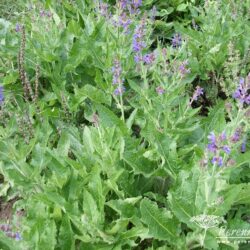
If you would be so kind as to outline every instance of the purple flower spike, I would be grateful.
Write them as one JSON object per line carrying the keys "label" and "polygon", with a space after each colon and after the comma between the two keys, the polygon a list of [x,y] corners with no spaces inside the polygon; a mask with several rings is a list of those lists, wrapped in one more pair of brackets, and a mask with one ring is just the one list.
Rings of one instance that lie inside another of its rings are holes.
{"label": "purple flower spike", "polygon": [[136,55],[135,53],[134,60],[137,64],[138,63],[142,61],[143,60],[142,56],[137,53]]}
{"label": "purple flower spike", "polygon": [[21,25],[17,23],[15,27],[15,31],[18,32],[20,32],[22,28],[22,26]]}
{"label": "purple flower spike", "polygon": [[113,85],[117,85],[116,89],[114,90],[114,94],[117,95],[122,95],[123,92],[125,92],[125,87],[123,85],[124,79],[122,79],[122,70],[120,61],[117,59],[115,59],[114,62],[114,66],[112,67],[113,79]]}
{"label": "purple flower spike", "polygon": [[217,146],[214,144],[208,144],[208,146],[207,147],[210,152],[214,152],[215,153],[217,149]]}
{"label": "purple flower spike", "polygon": [[241,152],[244,153],[246,152],[246,139],[244,139],[241,145]]}
{"label": "purple flower spike", "polygon": [[239,81],[239,84],[242,85],[243,85],[245,81],[243,77],[241,77]]}
{"label": "purple flower spike", "polygon": [[103,3],[102,0],[99,5],[99,11],[100,15],[104,17],[109,18],[110,15],[109,10],[109,5],[107,3]]}
{"label": "purple flower spike", "polygon": [[223,158],[222,157],[218,157],[217,160],[217,162],[218,166],[222,166],[223,164]]}
{"label": "purple flower spike", "polygon": [[219,137],[220,142],[221,141],[225,141],[227,139],[225,131],[223,131]]}
{"label": "purple flower spike", "polygon": [[2,105],[4,101],[4,90],[3,86],[0,86],[0,105]]}
{"label": "purple flower spike", "polygon": [[174,35],[172,39],[172,46],[175,48],[180,47],[182,44],[182,38],[180,34],[178,33],[174,34]]}
{"label": "purple flower spike", "polygon": [[190,73],[190,69],[188,68],[187,67],[188,63],[189,62],[185,61],[181,63],[179,67],[179,71],[182,77],[183,77],[189,73]]}
{"label": "purple flower spike", "polygon": [[122,95],[125,91],[126,90],[124,86],[121,86],[117,87],[114,91],[114,95],[119,96],[117,95]]}
{"label": "purple flower spike", "polygon": [[218,156],[214,156],[211,161],[212,164],[217,164],[218,166],[222,166],[223,164],[223,160],[221,156],[217,157]]}
{"label": "purple flower spike", "polygon": [[126,9],[129,4],[129,1],[127,0],[120,0],[119,5],[121,8],[122,9]]}
{"label": "purple flower spike", "polygon": [[229,146],[228,145],[224,145],[223,147],[223,151],[227,154],[230,154],[231,150]]}
{"label": "purple flower spike", "polygon": [[223,164],[223,159],[220,155],[220,154],[222,151],[228,155],[231,153],[231,150],[229,146],[225,144],[226,139],[227,140],[226,134],[227,133],[223,132],[217,137],[215,136],[214,132],[211,132],[208,137],[209,141],[209,143],[207,147],[208,151],[212,152],[213,154],[213,156],[211,162],[213,164],[217,164],[215,165],[222,166]]}
{"label": "purple flower spike", "polygon": [[218,148],[216,143],[217,143],[216,137],[214,133],[215,132],[211,132],[208,137],[209,141],[209,144],[207,145],[207,149],[211,152],[215,153],[217,151],[217,147]]}
{"label": "purple flower spike", "polygon": [[153,63],[155,59],[155,57],[154,53],[151,53],[144,55],[143,58],[144,63],[148,64],[148,65]]}
{"label": "purple flower spike", "polygon": [[132,3],[135,9],[140,7],[142,4],[142,0],[132,0]]}
{"label": "purple flower spike", "polygon": [[15,234],[15,240],[18,241],[22,240],[21,234],[18,232]]}
{"label": "purple flower spike", "polygon": [[215,144],[216,144],[216,137],[214,133],[215,132],[210,132],[209,136],[208,134],[208,138],[210,142],[210,143]]}
{"label": "purple flower spike", "polygon": [[163,88],[160,86],[159,85],[156,89],[156,91],[159,95],[163,95],[165,92],[164,88]]}
{"label": "purple flower spike", "polygon": [[192,99],[193,100],[197,101],[199,96],[203,95],[204,93],[203,87],[202,89],[200,86],[197,86],[195,91],[194,92]]}
{"label": "purple flower spike", "polygon": [[129,27],[132,21],[131,21],[125,12],[123,12],[119,17],[118,23],[119,27],[123,27],[123,28],[126,34],[127,32],[128,34],[129,28]]}
{"label": "purple flower spike", "polygon": [[233,95],[233,98],[239,100],[239,102],[243,105],[245,103],[249,105],[250,103],[250,94],[248,92],[250,88],[250,82],[248,78],[246,82],[244,78],[240,78],[238,87],[237,88]]}
{"label": "purple flower spike", "polygon": [[231,139],[231,141],[235,143],[239,141],[241,136],[241,129],[240,128],[236,129],[236,130],[233,135],[230,139]]}
{"label": "purple flower spike", "polygon": [[135,32],[133,36],[133,44],[132,42],[133,51],[137,53],[141,52],[146,46],[146,44],[143,39],[144,39],[145,31],[145,27],[144,20],[136,27]]}
{"label": "purple flower spike", "polygon": [[112,67],[113,79],[113,85],[118,85],[122,84],[123,80],[121,78],[122,70],[120,61],[117,59],[115,59],[114,62],[114,66]]}

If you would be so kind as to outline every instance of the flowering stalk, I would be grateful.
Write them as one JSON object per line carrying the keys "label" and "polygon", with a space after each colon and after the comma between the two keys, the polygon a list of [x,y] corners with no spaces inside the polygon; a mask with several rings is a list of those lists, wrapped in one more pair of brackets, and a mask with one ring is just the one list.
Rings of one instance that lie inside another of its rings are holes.
{"label": "flowering stalk", "polygon": [[234,98],[238,100],[239,100],[241,108],[242,108],[244,104],[250,104],[250,94],[248,92],[250,89],[250,74],[249,72],[247,79],[241,78],[239,82],[239,84],[236,90],[233,95],[233,99]]}
{"label": "flowering stalk", "polygon": [[197,86],[190,101],[189,105],[190,105],[194,102],[192,101],[197,101],[200,96],[204,94],[204,92],[203,88],[202,88],[199,86]]}
{"label": "flowering stalk", "polygon": [[5,234],[7,237],[15,239],[16,241],[20,241],[22,238],[19,232],[13,232],[12,226],[9,224],[0,224],[0,230],[5,233]]}
{"label": "flowering stalk", "polygon": [[223,159],[221,155],[222,150],[223,151],[228,155],[231,153],[231,149],[230,148],[225,142],[227,139],[225,132],[221,133],[217,138],[214,133],[215,132],[211,132],[208,137],[209,141],[208,145],[207,146],[208,151],[212,153],[212,158],[211,163],[214,165],[221,166],[219,167],[223,166]]}
{"label": "flowering stalk", "polygon": [[125,88],[123,84],[124,80],[122,77],[122,69],[120,61],[117,59],[114,60],[114,65],[112,68],[113,77],[112,84],[115,85],[116,89],[115,87],[114,93],[113,91],[115,97],[118,96],[119,96],[119,101],[118,101],[121,111],[122,115],[122,119],[125,120],[124,113],[123,97],[122,96],[126,89]]}
{"label": "flowering stalk", "polygon": [[4,90],[3,86],[0,86],[0,106],[3,104],[4,100]]}
{"label": "flowering stalk", "polygon": [[145,32],[145,19],[142,19],[142,20],[139,25],[137,25],[133,36],[132,47],[135,54],[134,59],[136,63],[139,63],[141,61],[142,57],[142,51],[145,47],[146,49],[146,44],[144,40]]}
{"label": "flowering stalk", "polygon": [[175,48],[180,47],[182,44],[182,38],[180,34],[178,33],[176,33],[172,38],[171,43],[172,41],[172,46]]}

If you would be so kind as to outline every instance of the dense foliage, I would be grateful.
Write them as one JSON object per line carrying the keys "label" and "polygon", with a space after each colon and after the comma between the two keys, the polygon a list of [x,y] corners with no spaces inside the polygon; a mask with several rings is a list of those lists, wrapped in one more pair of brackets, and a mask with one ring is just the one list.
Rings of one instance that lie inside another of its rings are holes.
{"label": "dense foliage", "polygon": [[0,235],[0,249],[26,250],[121,249],[250,249],[245,241],[250,240],[250,148],[249,144],[250,120],[250,36],[250,1],[230,0],[185,1],[181,0],[139,0],[99,1],[95,0],[55,1],[33,1],[28,3],[4,4],[1,12],[0,27],[0,133],[1,213],[6,204],[11,204],[12,215],[1,216]]}

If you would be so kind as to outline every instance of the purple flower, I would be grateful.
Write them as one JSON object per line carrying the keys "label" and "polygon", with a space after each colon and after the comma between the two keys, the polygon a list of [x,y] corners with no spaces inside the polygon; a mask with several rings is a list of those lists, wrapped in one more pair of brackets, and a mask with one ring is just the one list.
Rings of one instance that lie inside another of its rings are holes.
{"label": "purple flower", "polygon": [[4,90],[3,86],[0,86],[0,105],[2,105],[4,101]]}
{"label": "purple flower", "polygon": [[135,32],[133,36],[133,44],[132,42],[133,51],[137,53],[142,51],[146,46],[146,44],[143,39],[144,39],[145,31],[145,25],[144,20],[136,27]]}
{"label": "purple flower", "polygon": [[114,91],[114,95],[119,96],[117,95],[122,95],[125,91],[126,90],[124,86],[118,86]]}
{"label": "purple flower", "polygon": [[122,76],[122,70],[120,61],[117,59],[115,59],[114,62],[114,66],[112,67],[113,79],[113,85],[118,85],[114,91],[114,94],[117,95],[123,95],[121,94],[125,91],[125,87],[123,85],[123,81],[125,81],[121,78]]}
{"label": "purple flower", "polygon": [[154,53],[150,53],[143,56],[143,61],[147,64],[152,64],[155,59],[155,57]]}
{"label": "purple flower", "polygon": [[141,55],[137,53],[136,55],[135,53],[134,60],[137,64],[138,63],[143,60],[142,56]]}
{"label": "purple flower", "polygon": [[230,139],[231,139],[231,141],[235,143],[239,141],[241,136],[241,129],[239,128],[237,128],[233,135]]}
{"label": "purple flower", "polygon": [[15,31],[18,32],[20,32],[22,28],[22,27],[18,22],[15,27]]}
{"label": "purple flower", "polygon": [[164,94],[165,92],[164,88],[160,86],[159,86],[156,88],[156,92],[160,95]]}
{"label": "purple flower", "polygon": [[197,86],[196,89],[193,94],[192,101],[194,100],[197,101],[199,96],[204,94],[204,92],[203,88],[202,88],[199,86]]}
{"label": "purple flower", "polygon": [[21,234],[18,232],[16,233],[15,234],[15,240],[18,241],[22,240]]}
{"label": "purple flower", "polygon": [[212,161],[211,159],[212,164],[217,164],[215,165],[222,166],[223,164],[223,159],[220,155],[221,150],[225,151],[223,152],[229,155],[231,152],[231,150],[229,146],[225,144],[226,137],[226,133],[224,132],[222,132],[217,138],[214,133],[215,132],[211,132],[208,137],[209,141],[208,145],[207,147],[208,151],[212,152]]}
{"label": "purple flower", "polygon": [[115,59],[114,62],[114,66],[112,67],[113,79],[113,85],[121,85],[123,82],[122,78],[121,80],[122,70],[121,65],[119,60],[117,59]]}
{"label": "purple flower", "polygon": [[188,63],[189,62],[185,61],[181,63],[179,67],[179,71],[182,77],[183,77],[187,74],[190,73],[190,69],[188,68],[187,67]]}
{"label": "purple flower", "polygon": [[120,5],[121,9],[126,9],[129,4],[129,0],[120,0],[119,3],[119,7]]}
{"label": "purple flower", "polygon": [[22,239],[20,233],[17,232],[17,233],[9,231],[10,232],[7,232],[5,233],[7,237],[15,239],[16,241],[20,241]]}
{"label": "purple flower", "polygon": [[226,154],[230,154],[231,150],[229,146],[228,145],[224,145],[222,148],[223,150]]}
{"label": "purple flower", "polygon": [[131,21],[125,12],[124,12],[119,16],[118,25],[119,27],[123,27],[125,32],[126,33],[127,33],[130,25],[132,21]]}
{"label": "purple flower", "polygon": [[225,131],[223,131],[219,137],[220,142],[221,141],[225,141],[227,138]]}
{"label": "purple flower", "polygon": [[99,6],[99,11],[101,16],[108,18],[110,16],[109,9],[108,11],[109,5],[106,3],[102,3],[104,2],[100,1]]}
{"label": "purple flower", "polygon": [[222,166],[223,164],[223,158],[220,156],[216,157],[218,156],[214,156],[211,161],[212,164],[217,164],[218,166]]}
{"label": "purple flower", "polygon": [[46,11],[45,10],[41,10],[40,13],[40,17],[45,17],[46,15]]}
{"label": "purple flower", "polygon": [[244,153],[246,152],[246,138],[245,138],[242,143],[241,146],[241,152]]}
{"label": "purple flower", "polygon": [[217,148],[216,144],[208,144],[207,147],[210,152],[214,152],[215,153],[217,149]]}
{"label": "purple flower", "polygon": [[133,5],[135,9],[140,7],[142,4],[142,0],[132,0],[132,5]]}
{"label": "purple flower", "polygon": [[249,105],[250,103],[250,93],[249,95],[248,91],[250,88],[249,78],[246,82],[244,78],[240,78],[238,87],[237,88],[233,95],[234,100],[235,99],[237,99],[239,100],[241,104],[243,104],[245,103]]}
{"label": "purple flower", "polygon": [[214,133],[215,132],[211,132],[208,137],[209,141],[209,143],[207,147],[209,151],[214,152],[216,152],[217,148],[216,142],[217,143],[216,137]]}
{"label": "purple flower", "polygon": [[172,41],[172,46],[175,48],[180,47],[182,44],[182,38],[180,34],[178,33],[174,34],[174,35],[171,41]]}

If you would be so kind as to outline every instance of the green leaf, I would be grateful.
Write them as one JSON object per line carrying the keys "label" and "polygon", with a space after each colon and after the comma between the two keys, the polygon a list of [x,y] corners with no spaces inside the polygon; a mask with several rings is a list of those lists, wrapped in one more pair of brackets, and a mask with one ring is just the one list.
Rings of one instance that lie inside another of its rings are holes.
{"label": "green leaf", "polygon": [[150,200],[145,198],[141,202],[140,206],[141,216],[141,220],[148,226],[149,230],[149,236],[156,238],[154,239],[162,240],[166,240],[171,242],[172,240],[176,240],[179,234],[179,224],[178,222],[171,213],[171,212],[164,208],[159,208],[155,202],[150,201]]}
{"label": "green leaf", "polygon": [[88,97],[90,99],[94,102],[97,103],[101,104],[101,103],[109,105],[111,104],[111,96],[106,94],[106,93],[92,85],[86,84],[83,88],[79,89],[75,89],[75,97],[77,105],[79,104]]}
{"label": "green leaf", "polygon": [[[241,188],[239,192],[237,192],[237,194],[234,200],[233,201],[234,204],[237,205],[242,204],[246,204],[250,205],[250,184],[240,184],[236,186],[240,186],[240,188]],[[231,189],[234,190],[234,188]],[[235,186],[234,184],[233,187]]]}
{"label": "green leaf", "polygon": [[178,176],[176,183],[172,187],[168,194],[168,201],[170,205],[171,209],[175,215],[180,221],[192,226],[190,223],[190,219],[194,216],[204,213],[206,206],[206,200],[204,196],[204,183],[205,179],[200,172],[200,170],[195,167],[190,171],[181,171]]}
{"label": "green leaf", "polygon": [[68,219],[67,215],[63,215],[65,216],[63,217],[59,232],[59,241],[60,249],[63,250],[74,250],[75,248],[75,244],[74,235],[71,226],[69,218]]}
{"label": "green leaf", "polygon": [[179,5],[178,4],[177,11],[182,11],[180,12],[185,11],[186,11],[188,5],[183,3]]}
{"label": "green leaf", "polygon": [[17,250],[21,249],[21,243],[19,242],[15,242],[15,240],[11,239],[4,235],[4,234],[1,230],[0,235],[0,249],[5,250]]}
{"label": "green leaf", "polygon": [[137,212],[135,205],[141,198],[140,196],[138,197],[128,198],[123,200],[119,199],[120,200],[111,200],[107,202],[106,201],[106,206],[107,205],[113,209],[123,217],[121,218],[130,218],[134,216],[136,216]]}
{"label": "green leaf", "polygon": [[87,33],[89,36],[93,33],[95,28],[94,25],[93,21],[92,20],[92,15],[91,17],[90,13],[84,21],[85,21],[85,26]]}
{"label": "green leaf", "polygon": [[127,134],[127,129],[125,123],[120,119],[109,109],[102,105],[96,105],[97,109],[100,119],[101,122],[104,127],[116,127],[120,130],[123,135]]}
{"label": "green leaf", "polygon": [[81,36],[74,44],[69,54],[69,57],[65,66],[64,71],[65,73],[75,71],[75,68],[85,59],[86,59],[89,54],[89,52],[86,48],[87,45],[84,36]]}
{"label": "green leaf", "polygon": [[90,221],[95,224],[99,224],[101,219],[97,204],[92,195],[91,195],[85,188],[83,196],[84,194],[83,209],[85,214],[88,221]]}
{"label": "green leaf", "polygon": [[81,27],[79,23],[74,20],[70,20],[70,21],[67,28],[69,32],[73,34],[75,37],[79,37],[80,36],[82,31],[81,32]]}

